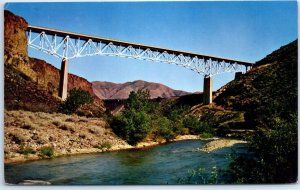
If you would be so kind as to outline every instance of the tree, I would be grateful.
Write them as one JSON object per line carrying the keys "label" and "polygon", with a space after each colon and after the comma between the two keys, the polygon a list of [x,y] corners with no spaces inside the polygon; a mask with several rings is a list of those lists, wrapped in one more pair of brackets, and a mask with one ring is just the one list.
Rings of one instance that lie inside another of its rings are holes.
{"label": "tree", "polygon": [[148,113],[151,109],[150,95],[149,90],[144,91],[140,90],[136,92],[132,91],[129,96],[129,97],[125,106],[125,110],[121,115],[113,117],[112,121],[111,121],[110,125],[115,133],[130,144],[135,145],[146,137],[150,131],[150,117]]}
{"label": "tree", "polygon": [[63,113],[70,114],[74,113],[80,106],[86,104],[91,103],[93,102],[93,98],[90,94],[89,92],[85,91],[80,88],[76,89],[75,88],[71,90],[70,90],[69,94],[67,98],[61,105],[59,109],[59,111]]}
{"label": "tree", "polygon": [[151,103],[150,100],[150,92],[147,88],[146,90],[138,90],[137,92],[133,91],[130,92],[129,97],[127,100],[125,107],[127,109],[133,109],[137,111],[142,111],[149,112],[150,110]]}
{"label": "tree", "polygon": [[150,117],[144,112],[137,112],[134,110],[127,110],[122,114],[124,115],[115,116],[112,120],[110,125],[115,133],[130,144],[131,145],[135,145],[142,140],[147,136],[150,130]]}

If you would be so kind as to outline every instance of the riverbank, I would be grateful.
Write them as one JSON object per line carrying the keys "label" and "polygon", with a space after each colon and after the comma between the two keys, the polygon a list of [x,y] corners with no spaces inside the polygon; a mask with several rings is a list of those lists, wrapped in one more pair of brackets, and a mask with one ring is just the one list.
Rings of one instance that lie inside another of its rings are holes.
{"label": "riverbank", "polygon": [[[100,149],[98,148],[75,149],[74,149],[70,152],[66,154],[60,154],[56,153],[55,157],[69,156],[73,155],[84,154],[99,153],[104,152],[108,152],[124,150],[133,149],[140,149],[152,147],[164,144],[168,142],[164,140],[160,141],[146,141],[138,143],[136,146],[132,146],[128,144],[120,145],[115,145],[111,146],[113,147]],[[241,143],[246,143],[248,142],[234,139],[221,139],[217,137],[215,137],[207,139],[201,138],[197,135],[182,135],[178,136],[174,139],[170,141],[169,142],[174,142],[188,140],[205,140],[210,141],[201,148],[197,149],[208,153],[221,148],[230,147],[236,144]],[[45,158],[38,155],[33,154],[27,155],[19,154],[15,154],[15,157],[9,159],[5,159],[5,164],[9,164],[30,161],[39,160]]]}
{"label": "riverbank", "polygon": [[[132,146],[126,143],[127,144],[117,144],[113,145],[109,148],[101,148],[103,149],[95,148],[74,149],[72,149],[66,153],[56,152],[54,157],[52,158],[58,157],[75,155],[82,154],[88,154],[95,153],[108,152],[124,150],[133,149],[140,149],[152,147],[164,144],[168,142],[164,140],[156,141],[152,141],[148,140],[148,141],[141,142],[136,145],[137,146]],[[46,158],[37,154],[31,154],[25,155],[18,153],[14,153],[12,157],[8,158],[6,157],[4,161],[5,165],[6,164],[18,163],[23,162],[43,159]],[[169,142],[174,142],[188,140],[197,140],[197,139],[201,140],[201,138],[197,135],[182,135],[178,136],[174,139],[170,141]]]}
{"label": "riverbank", "polygon": [[[75,115],[68,115],[57,113],[32,112],[18,110],[20,111],[5,111],[4,114],[5,119],[4,128],[4,148],[5,164],[35,160],[52,157],[56,157],[80,154],[95,153],[110,151],[115,151],[129,149],[136,149],[159,145],[166,142],[163,140],[157,141],[147,140],[138,144],[137,146],[132,146],[114,134],[111,129],[107,124],[106,121],[100,118],[88,118]],[[179,136],[175,140],[197,139],[197,136]]]}
{"label": "riverbank", "polygon": [[[50,114],[48,113],[23,111],[5,111],[5,129],[4,131],[5,135],[4,152],[5,157],[4,162],[6,164],[37,160],[52,157],[59,157],[80,154],[97,153],[109,151],[114,151],[130,149],[141,149],[168,143],[163,139],[154,141],[149,139],[139,143],[135,146],[131,146],[126,142],[115,135],[104,120],[100,118],[88,118],[75,115],[68,115],[57,113]],[[222,141],[218,141],[218,138],[202,139],[197,135],[180,135],[171,141],[193,140],[197,139],[202,140],[214,140],[207,144],[208,148],[204,151],[213,151],[211,147],[218,148],[226,147],[233,143],[237,143],[235,140],[228,142],[230,140]],[[48,149],[48,153],[42,150]]]}

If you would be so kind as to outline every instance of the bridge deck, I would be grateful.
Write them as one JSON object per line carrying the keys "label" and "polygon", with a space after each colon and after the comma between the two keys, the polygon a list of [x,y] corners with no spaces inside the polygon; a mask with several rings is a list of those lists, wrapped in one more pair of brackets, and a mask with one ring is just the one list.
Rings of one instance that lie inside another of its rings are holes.
{"label": "bridge deck", "polygon": [[77,39],[79,38],[82,40],[88,40],[90,39],[94,41],[100,41],[104,43],[112,43],[115,45],[127,46],[131,46],[134,48],[148,49],[148,48],[152,51],[157,51],[161,53],[165,52],[166,51],[171,54],[189,56],[193,57],[197,56],[199,58],[210,59],[221,62],[223,61],[228,62],[235,63],[246,66],[253,66],[253,63],[230,59],[213,56],[207,55],[199,54],[188,52],[175,50],[171,49],[163,48],[152,46],[141,44],[134,43],[123,41],[106,38],[76,33],[72,32],[68,32],[54,29],[46,28],[37,26],[33,26],[29,25],[27,29],[27,31],[35,32],[39,33],[43,31],[47,34],[52,35],[63,37],[70,36],[68,37]]}

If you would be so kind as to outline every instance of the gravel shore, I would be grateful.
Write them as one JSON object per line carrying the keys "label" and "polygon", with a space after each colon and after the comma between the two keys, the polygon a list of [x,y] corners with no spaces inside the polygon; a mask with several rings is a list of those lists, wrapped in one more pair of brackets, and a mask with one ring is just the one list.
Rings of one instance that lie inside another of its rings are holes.
{"label": "gravel shore", "polygon": [[214,140],[209,142],[202,147],[197,150],[203,151],[209,153],[216,150],[227,147],[231,147],[236,144],[243,144],[247,143],[247,141],[232,139],[216,139]]}

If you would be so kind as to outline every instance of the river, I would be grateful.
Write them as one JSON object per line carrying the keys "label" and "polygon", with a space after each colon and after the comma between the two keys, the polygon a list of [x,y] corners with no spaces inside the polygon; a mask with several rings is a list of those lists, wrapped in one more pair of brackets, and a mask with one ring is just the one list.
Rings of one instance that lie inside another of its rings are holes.
{"label": "river", "polygon": [[[200,183],[204,183],[203,181],[195,178],[188,180],[187,179],[191,174],[193,169],[201,168],[202,173],[201,176],[205,176],[209,178],[213,169],[221,170],[225,170],[231,161],[230,156],[233,152],[242,153],[246,153],[246,149],[244,145],[236,145],[230,148],[225,148],[209,153],[196,150],[208,141],[198,140],[185,140],[139,150],[129,150],[71,156],[29,162],[16,164],[11,164],[5,165],[5,181],[11,184],[15,184],[28,179],[36,179],[48,181],[52,184],[62,185],[65,184],[71,185],[80,184],[106,185],[104,184],[180,184],[185,183],[189,184]],[[223,180],[220,174],[218,177],[218,183],[222,183]]]}

